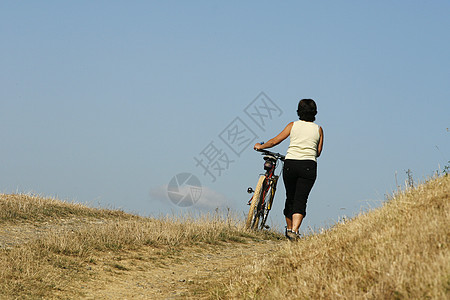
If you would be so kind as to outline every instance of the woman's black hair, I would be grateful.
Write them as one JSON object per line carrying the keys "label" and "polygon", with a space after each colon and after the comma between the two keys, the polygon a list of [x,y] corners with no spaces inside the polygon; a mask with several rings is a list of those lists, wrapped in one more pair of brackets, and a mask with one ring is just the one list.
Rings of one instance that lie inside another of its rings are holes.
{"label": "woman's black hair", "polygon": [[311,99],[303,99],[299,101],[297,113],[300,119],[300,120],[312,122],[315,121],[315,117],[317,113],[317,107],[315,101]]}

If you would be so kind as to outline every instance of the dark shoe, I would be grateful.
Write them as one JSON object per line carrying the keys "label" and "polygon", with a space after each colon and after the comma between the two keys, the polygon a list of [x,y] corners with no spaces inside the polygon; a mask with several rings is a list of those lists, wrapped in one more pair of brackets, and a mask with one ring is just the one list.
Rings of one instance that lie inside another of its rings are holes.
{"label": "dark shoe", "polygon": [[292,231],[287,230],[286,233],[286,237],[291,241],[296,241],[300,239],[299,235],[296,233]]}

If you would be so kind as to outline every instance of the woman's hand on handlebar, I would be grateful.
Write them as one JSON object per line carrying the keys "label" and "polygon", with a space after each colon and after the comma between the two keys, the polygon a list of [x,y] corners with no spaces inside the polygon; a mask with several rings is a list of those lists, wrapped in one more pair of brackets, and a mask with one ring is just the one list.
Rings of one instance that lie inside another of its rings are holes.
{"label": "woman's hand on handlebar", "polygon": [[263,143],[256,143],[254,147],[254,150],[259,150],[263,149],[262,144],[265,144]]}

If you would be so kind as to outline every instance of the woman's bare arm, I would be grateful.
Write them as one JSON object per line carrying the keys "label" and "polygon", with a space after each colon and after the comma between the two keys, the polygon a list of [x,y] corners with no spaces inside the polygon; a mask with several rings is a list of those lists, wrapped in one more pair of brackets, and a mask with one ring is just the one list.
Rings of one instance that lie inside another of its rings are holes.
{"label": "woman's bare arm", "polygon": [[261,145],[260,143],[255,144],[254,149],[258,149],[259,150],[263,149],[270,148],[277,145],[286,139],[290,134],[293,124],[293,122],[291,122],[284,128],[282,132],[275,137],[271,139],[265,143]]}
{"label": "woman's bare arm", "polygon": [[321,154],[323,147],[324,135],[322,127],[319,127],[320,138],[319,140],[317,152],[317,156],[318,158]]}

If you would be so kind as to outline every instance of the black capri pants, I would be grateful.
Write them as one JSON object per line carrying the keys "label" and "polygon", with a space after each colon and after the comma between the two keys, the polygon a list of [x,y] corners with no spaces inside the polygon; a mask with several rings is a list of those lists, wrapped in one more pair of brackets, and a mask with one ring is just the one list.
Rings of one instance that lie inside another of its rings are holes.
{"label": "black capri pants", "polygon": [[294,213],[299,213],[306,217],[306,207],[309,194],[315,182],[317,175],[317,163],[312,160],[298,160],[288,159],[284,161],[283,176],[286,192],[286,198],[285,207],[283,212],[286,217],[291,218]]}

